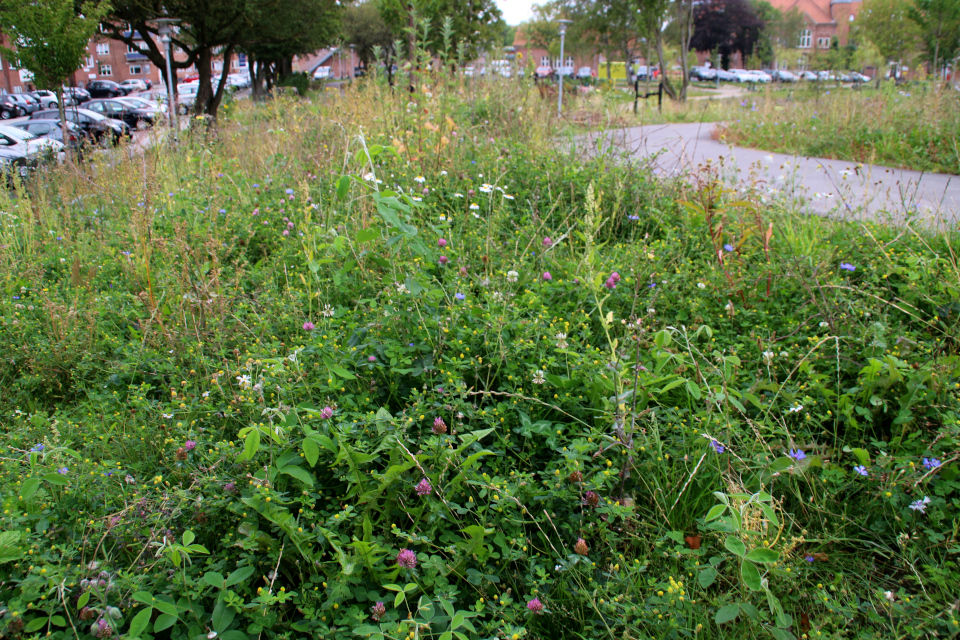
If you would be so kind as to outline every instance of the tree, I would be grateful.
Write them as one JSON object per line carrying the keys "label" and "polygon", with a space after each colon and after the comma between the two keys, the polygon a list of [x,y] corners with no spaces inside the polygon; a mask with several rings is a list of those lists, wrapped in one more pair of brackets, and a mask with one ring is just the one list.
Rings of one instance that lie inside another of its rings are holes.
{"label": "tree", "polygon": [[[162,16],[181,20],[179,28],[172,38],[172,44],[187,54],[184,60],[171,59],[173,71],[196,66],[200,78],[194,112],[216,116],[227,84],[227,72],[223,73],[216,88],[212,87],[212,59],[220,55],[225,70],[229,69],[233,54],[238,51],[247,51],[270,60],[270,64],[280,67],[279,74],[289,70],[293,55],[313,51],[322,47],[326,38],[333,37],[337,29],[335,20],[340,7],[336,0],[114,0],[113,7],[103,24],[103,29],[111,38],[132,46],[146,46],[140,51],[165,72],[165,56],[158,43],[156,19]],[[175,78],[165,78],[166,82],[176,84]]]}
{"label": "tree", "polygon": [[394,44],[396,36],[383,19],[380,12],[380,2],[376,0],[369,0],[346,8],[342,17],[343,33],[343,40],[348,43],[356,45],[356,52],[363,67],[368,68],[371,62],[375,61],[377,49],[385,54],[388,59],[392,57]]}
{"label": "tree", "polygon": [[419,26],[418,21],[424,21],[430,25],[426,40],[418,44],[435,54],[442,52],[444,48],[442,29],[445,19],[449,19],[452,40],[474,55],[490,44],[502,42],[503,26],[502,15],[494,0],[381,0],[381,16],[394,33],[408,32],[408,54],[412,60],[415,38],[413,31]]}
{"label": "tree", "polygon": [[865,0],[862,10],[858,14],[853,32],[860,38],[868,41],[875,47],[885,62],[900,65],[908,61],[919,45],[918,25],[908,16],[912,6],[910,0]]}
{"label": "tree", "polygon": [[950,60],[956,57],[960,43],[960,0],[914,0],[914,6],[908,10],[909,17],[919,28],[920,39],[924,46],[925,59],[932,64],[934,75],[940,76],[940,60]]}
{"label": "tree", "polygon": [[48,0],[29,2],[22,0],[0,0],[0,28],[7,33],[14,47],[3,47],[4,54],[18,66],[33,74],[33,81],[39,89],[52,90],[56,93],[60,118],[66,139],[66,126],[62,88],[64,81],[81,66],[90,39],[96,31],[100,20],[108,9],[107,3],[90,0],[82,4],[78,12],[73,0]]}
{"label": "tree", "polygon": [[729,57],[739,51],[744,57],[752,54],[755,46],[759,40],[764,24],[756,14],[752,5],[746,0],[707,0],[696,6],[694,13],[695,30],[690,46],[701,51],[718,50],[726,68],[729,64]]}

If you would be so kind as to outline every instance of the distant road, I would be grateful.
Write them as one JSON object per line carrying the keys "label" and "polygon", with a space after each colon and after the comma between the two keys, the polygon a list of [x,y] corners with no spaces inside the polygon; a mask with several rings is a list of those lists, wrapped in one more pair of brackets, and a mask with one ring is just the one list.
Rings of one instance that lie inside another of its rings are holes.
{"label": "distant road", "polygon": [[[960,219],[960,176],[927,173],[827,159],[802,157],[732,146],[712,138],[714,123],[686,123],[682,124],[648,125],[601,133],[608,142],[639,158],[650,158],[657,171],[673,174],[695,169],[709,161],[715,165],[722,162],[722,176],[740,185],[755,181],[769,197],[783,197],[797,200],[807,212],[821,214],[842,214],[845,218],[862,216],[902,221],[908,211],[931,222],[939,218],[954,224]],[[597,134],[584,137],[580,141],[596,146]]]}

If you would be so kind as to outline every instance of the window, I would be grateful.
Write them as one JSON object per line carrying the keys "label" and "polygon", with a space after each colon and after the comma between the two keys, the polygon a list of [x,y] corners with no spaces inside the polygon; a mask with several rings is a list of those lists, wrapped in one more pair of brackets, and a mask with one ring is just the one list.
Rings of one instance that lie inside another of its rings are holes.
{"label": "window", "polygon": [[568,57],[565,64],[566,67],[573,67],[574,65],[574,61],[572,57]]}
{"label": "window", "polygon": [[817,48],[822,49],[826,49],[830,48],[831,41],[831,37],[818,37],[817,40]]}
{"label": "window", "polygon": [[85,67],[84,68],[88,69],[94,67],[95,63],[94,57],[92,56],[87,56],[83,65]]}
{"label": "window", "polygon": [[812,44],[812,33],[809,29],[805,29],[800,32],[799,44],[798,47],[801,48],[811,48]]}
{"label": "window", "polygon": [[14,93],[21,94],[19,93],[23,93],[23,87],[19,85],[18,85],[14,87]]}
{"label": "window", "polygon": [[223,67],[223,62],[221,61],[215,61],[213,64],[213,70],[216,71],[222,71]]}
{"label": "window", "polygon": [[129,74],[132,75],[141,75],[142,73],[142,67],[139,65],[130,65],[129,68]]}
{"label": "window", "polygon": [[99,74],[103,76],[108,77],[112,76],[112,69],[111,65],[107,65],[103,64],[105,65],[100,65],[100,69]]}
{"label": "window", "polygon": [[540,66],[541,66],[547,67],[545,66],[550,66],[550,60],[548,56],[543,56],[541,57]]}
{"label": "window", "polygon": [[137,46],[129,45],[128,45],[127,48],[127,53],[136,54],[140,54],[144,52]]}
{"label": "window", "polygon": [[96,51],[97,55],[110,55],[110,47],[109,43],[98,43],[96,46]]}

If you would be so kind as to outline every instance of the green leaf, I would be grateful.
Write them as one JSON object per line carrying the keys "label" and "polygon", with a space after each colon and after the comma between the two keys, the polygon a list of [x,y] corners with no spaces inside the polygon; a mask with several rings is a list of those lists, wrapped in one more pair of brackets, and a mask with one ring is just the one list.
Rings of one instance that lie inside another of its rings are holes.
{"label": "green leaf", "polygon": [[397,595],[395,599],[394,608],[399,607],[400,604],[404,601],[405,597],[405,593],[401,591]]}
{"label": "green leaf", "polygon": [[345,200],[349,192],[350,182],[350,176],[341,176],[337,182],[337,197],[341,200]]}
{"label": "green leaf", "polygon": [[851,450],[852,452],[862,466],[870,466],[870,456],[868,452],[864,449],[860,448],[855,448]]}
{"label": "green leaf", "polygon": [[371,241],[379,237],[380,235],[380,231],[372,227],[367,228],[359,230],[356,235],[356,239],[358,243],[363,243]]}
{"label": "green leaf", "polygon": [[208,572],[204,574],[204,579],[206,583],[215,588],[220,589],[224,587],[224,579],[223,575],[217,572]]}
{"label": "green leaf", "polygon": [[87,591],[80,595],[77,605],[78,610],[86,606],[90,599],[91,595],[91,591]]}
{"label": "green leaf", "polygon": [[196,538],[195,534],[190,530],[186,530],[182,535],[182,540],[184,545],[188,546],[192,544]]}
{"label": "green leaf", "polygon": [[307,471],[299,467],[291,465],[280,468],[280,472],[295,478],[310,487],[314,487],[314,481],[312,475]]}
{"label": "green leaf", "polygon": [[735,620],[739,614],[740,609],[738,604],[734,603],[723,607],[718,610],[715,616],[715,624],[720,625]]}
{"label": "green leaf", "polygon": [[37,631],[47,625],[49,621],[48,617],[44,616],[44,617],[37,618],[31,621],[24,627],[24,631],[28,633],[32,633]]}
{"label": "green leaf", "polygon": [[173,615],[163,614],[158,617],[154,624],[154,633],[159,633],[173,626],[177,621],[177,617]]}
{"label": "green leaf", "polygon": [[39,480],[36,478],[29,478],[22,483],[20,494],[20,498],[28,502],[34,495],[38,489],[40,484]]}
{"label": "green leaf", "polygon": [[238,458],[239,461],[248,460],[252,460],[256,454],[260,447],[260,435],[259,430],[254,428],[249,431],[244,442],[244,450]]}
{"label": "green leaf", "polygon": [[248,635],[242,631],[236,630],[231,630],[220,634],[218,640],[250,640]]}
{"label": "green leaf", "polygon": [[686,389],[689,395],[695,400],[699,400],[701,397],[701,391],[698,385],[692,381],[688,380],[686,382]]}
{"label": "green leaf", "polygon": [[248,579],[255,572],[255,568],[250,566],[246,566],[237,569],[228,575],[225,582],[225,586],[229,587],[244,581]]}
{"label": "green leaf", "polygon": [[726,511],[727,507],[728,506],[720,504],[712,507],[705,517],[705,521],[709,522],[717,518],[721,515]]}
{"label": "green leaf", "polygon": [[165,615],[178,619],[178,613],[176,607],[172,603],[157,599],[152,602],[153,607],[165,614]]}
{"label": "green leaf", "polygon": [[221,599],[217,604],[213,612],[211,620],[215,630],[219,634],[227,630],[235,617],[235,611],[227,605],[225,601]]}
{"label": "green leaf", "polygon": [[151,619],[152,613],[152,607],[147,606],[136,615],[132,620],[126,635],[131,638],[139,638],[146,629]]}
{"label": "green leaf", "polygon": [[718,575],[718,571],[714,567],[708,566],[700,572],[698,579],[699,583],[702,588],[708,588],[714,583]]}
{"label": "green leaf", "polygon": [[381,634],[381,628],[371,625],[361,625],[353,629],[353,634],[361,636],[372,636],[375,634]]}
{"label": "green leaf", "polygon": [[306,460],[311,467],[313,467],[317,464],[319,456],[319,447],[314,441],[309,438],[305,438],[302,443],[302,449]]}
{"label": "green leaf", "polygon": [[750,551],[745,557],[748,560],[756,563],[771,564],[777,562],[780,554],[776,551],[766,548],[757,548]]}
{"label": "green leaf", "polygon": [[59,486],[65,486],[70,484],[70,481],[64,476],[58,473],[49,473],[42,476],[43,480],[51,484]]}
{"label": "green leaf", "polygon": [[745,559],[741,563],[741,577],[744,584],[753,591],[764,591],[762,579],[759,571],[755,564]]}
{"label": "green leaf", "polygon": [[67,626],[67,621],[64,617],[57,615],[53,615],[50,619],[53,625],[61,627]]}
{"label": "green leaf", "polygon": [[733,536],[729,536],[724,540],[724,545],[726,549],[738,556],[743,557],[746,552],[746,548],[744,544],[740,539]]}
{"label": "green leaf", "polygon": [[423,595],[419,601],[418,612],[423,619],[428,622],[435,616],[435,608],[431,599]]}

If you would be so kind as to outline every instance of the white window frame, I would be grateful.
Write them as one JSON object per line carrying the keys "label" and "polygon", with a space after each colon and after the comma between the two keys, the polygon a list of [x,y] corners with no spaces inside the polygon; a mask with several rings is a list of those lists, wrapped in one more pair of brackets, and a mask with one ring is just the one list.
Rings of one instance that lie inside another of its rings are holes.
{"label": "white window frame", "polygon": [[829,49],[831,44],[831,37],[817,37],[817,49]]}
{"label": "white window frame", "polygon": [[544,66],[545,67],[550,66],[550,60],[549,56],[542,56],[540,62],[540,66]]}
{"label": "white window frame", "polygon": [[128,69],[130,75],[143,75],[142,65],[129,65]]}
{"label": "white window frame", "polygon": [[812,48],[813,40],[813,35],[811,29],[805,29],[800,31],[798,48],[804,49],[808,49]]}
{"label": "white window frame", "polygon": [[96,48],[96,54],[100,56],[110,55],[110,47],[109,43],[97,43]]}
{"label": "white window frame", "polygon": [[105,77],[112,77],[113,73],[112,72],[112,65],[106,64],[101,64],[99,68],[99,75]]}

